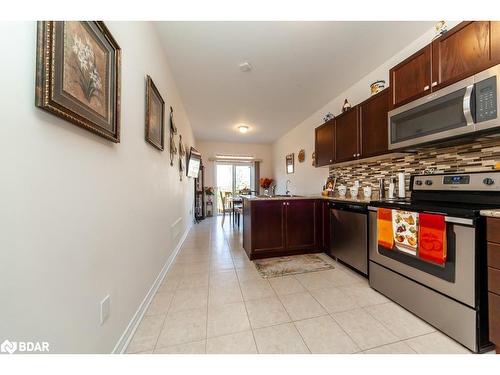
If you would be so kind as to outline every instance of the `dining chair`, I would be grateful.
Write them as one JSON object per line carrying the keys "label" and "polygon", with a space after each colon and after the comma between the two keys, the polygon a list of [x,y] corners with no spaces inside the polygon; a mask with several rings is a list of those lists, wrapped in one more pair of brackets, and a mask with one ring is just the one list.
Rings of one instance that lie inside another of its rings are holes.
{"label": "dining chair", "polygon": [[220,224],[224,225],[226,212],[227,213],[232,214],[232,210],[231,207],[228,206],[229,196],[230,198],[231,194],[230,192],[224,192],[220,190],[219,192],[220,194],[222,206],[222,212],[223,216],[222,223]]}

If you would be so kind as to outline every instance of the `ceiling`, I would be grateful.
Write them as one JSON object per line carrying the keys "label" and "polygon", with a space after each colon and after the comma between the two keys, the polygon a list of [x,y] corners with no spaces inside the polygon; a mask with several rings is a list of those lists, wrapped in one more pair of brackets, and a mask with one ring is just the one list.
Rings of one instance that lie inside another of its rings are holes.
{"label": "ceiling", "polygon": [[[432,27],[435,22],[336,22],[157,22],[156,26],[168,57],[170,65],[189,117],[196,139],[210,141],[269,143],[274,141],[320,108]],[[238,65],[246,60],[253,66],[250,72],[242,73]],[[247,124],[251,130],[246,134],[240,134],[237,130],[238,124]]]}

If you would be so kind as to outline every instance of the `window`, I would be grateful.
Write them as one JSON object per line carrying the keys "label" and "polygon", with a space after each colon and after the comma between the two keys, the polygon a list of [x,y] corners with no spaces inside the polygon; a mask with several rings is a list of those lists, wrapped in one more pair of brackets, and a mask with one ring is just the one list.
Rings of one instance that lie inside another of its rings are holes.
{"label": "window", "polygon": [[246,189],[255,190],[254,181],[254,168],[253,164],[245,163],[216,163],[216,185],[218,190],[217,195],[217,208],[220,213],[222,210],[222,203],[219,191],[229,196],[237,194],[242,190]]}

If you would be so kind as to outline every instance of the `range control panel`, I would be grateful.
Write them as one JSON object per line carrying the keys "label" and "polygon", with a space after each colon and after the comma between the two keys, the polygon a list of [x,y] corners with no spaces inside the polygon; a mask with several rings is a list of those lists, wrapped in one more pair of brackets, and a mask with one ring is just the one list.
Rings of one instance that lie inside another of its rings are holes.
{"label": "range control panel", "polygon": [[500,191],[500,171],[489,171],[491,172],[468,173],[447,174],[425,175],[418,175],[413,177],[411,189],[422,191],[427,190],[452,191],[456,190],[467,191]]}

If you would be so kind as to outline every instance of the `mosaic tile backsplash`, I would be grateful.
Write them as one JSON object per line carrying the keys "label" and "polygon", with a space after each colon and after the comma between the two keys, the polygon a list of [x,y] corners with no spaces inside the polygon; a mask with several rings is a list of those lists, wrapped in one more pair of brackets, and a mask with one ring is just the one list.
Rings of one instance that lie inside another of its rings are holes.
{"label": "mosaic tile backsplash", "polygon": [[495,164],[500,161],[500,138],[494,138],[481,138],[470,143],[446,147],[430,147],[403,157],[389,158],[365,163],[361,162],[351,165],[338,167],[334,166],[330,167],[330,176],[337,176],[337,186],[343,184],[349,187],[353,185],[355,180],[359,180],[362,186],[372,186],[374,193],[372,198],[377,198],[379,194],[378,189],[378,178],[386,178],[386,190],[387,190],[390,178],[395,178],[397,187],[397,172],[406,172],[406,188],[408,196],[410,175],[426,173],[446,173],[463,172],[482,171],[495,169]]}

